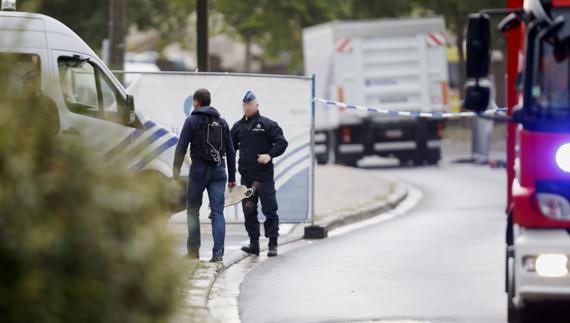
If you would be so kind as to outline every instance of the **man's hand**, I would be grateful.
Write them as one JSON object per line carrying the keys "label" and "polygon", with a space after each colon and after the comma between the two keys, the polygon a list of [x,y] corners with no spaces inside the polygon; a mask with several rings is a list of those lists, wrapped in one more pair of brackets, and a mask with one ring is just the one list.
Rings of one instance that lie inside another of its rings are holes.
{"label": "man's hand", "polygon": [[228,189],[231,193],[233,189],[236,185],[236,183],[234,182],[228,182]]}
{"label": "man's hand", "polygon": [[262,164],[266,164],[270,162],[272,158],[271,157],[270,155],[266,154],[262,154],[258,155],[258,162]]}

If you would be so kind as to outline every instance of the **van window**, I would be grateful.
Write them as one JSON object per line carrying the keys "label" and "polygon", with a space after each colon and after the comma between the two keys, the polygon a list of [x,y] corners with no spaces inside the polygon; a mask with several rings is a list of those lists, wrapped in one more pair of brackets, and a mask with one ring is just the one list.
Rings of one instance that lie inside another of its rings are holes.
{"label": "van window", "polygon": [[61,85],[64,99],[69,110],[72,112],[122,124],[126,124],[125,111],[122,97],[115,88],[112,83],[98,67],[87,60],[73,57],[61,57],[58,61]]}
{"label": "van window", "polygon": [[19,120],[25,120],[22,130],[28,130],[33,129],[37,126],[43,126],[47,129],[54,135],[58,133],[59,129],[59,112],[57,106],[54,101],[43,93],[42,88],[42,80],[41,61],[39,56],[35,54],[19,53],[0,53],[0,103],[7,104],[4,106],[11,108],[14,113],[13,117],[22,118]]}
{"label": "van window", "polygon": [[[0,53],[0,81],[0,98],[3,101],[16,99],[25,89],[26,80],[35,75],[41,82],[41,65],[39,56],[34,54],[8,53]],[[42,84],[38,84],[38,92],[40,89]]]}

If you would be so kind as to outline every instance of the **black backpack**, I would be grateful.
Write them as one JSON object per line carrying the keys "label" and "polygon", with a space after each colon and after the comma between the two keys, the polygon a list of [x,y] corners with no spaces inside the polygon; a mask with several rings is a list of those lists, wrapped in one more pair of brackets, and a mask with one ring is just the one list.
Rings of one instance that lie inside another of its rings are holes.
{"label": "black backpack", "polygon": [[226,153],[225,149],[229,138],[227,134],[228,130],[225,127],[220,117],[216,117],[208,115],[200,115],[200,119],[197,130],[197,141],[192,149],[192,153],[196,153],[198,157],[208,162],[215,164],[219,164]]}

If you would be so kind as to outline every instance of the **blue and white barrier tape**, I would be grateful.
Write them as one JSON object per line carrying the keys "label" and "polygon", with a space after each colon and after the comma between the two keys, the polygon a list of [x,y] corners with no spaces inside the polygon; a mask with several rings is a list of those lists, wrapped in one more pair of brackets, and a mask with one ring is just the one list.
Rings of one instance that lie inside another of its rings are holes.
{"label": "blue and white barrier tape", "polygon": [[[447,112],[427,112],[405,111],[394,110],[371,107],[358,106],[335,101],[327,100],[319,98],[315,98],[314,101],[322,103],[329,107],[343,108],[378,113],[395,116],[406,116],[426,118],[456,118],[477,116],[477,113],[471,112],[459,112],[455,113]],[[495,109],[484,111],[484,115],[498,114],[506,112],[507,108],[495,108]]]}

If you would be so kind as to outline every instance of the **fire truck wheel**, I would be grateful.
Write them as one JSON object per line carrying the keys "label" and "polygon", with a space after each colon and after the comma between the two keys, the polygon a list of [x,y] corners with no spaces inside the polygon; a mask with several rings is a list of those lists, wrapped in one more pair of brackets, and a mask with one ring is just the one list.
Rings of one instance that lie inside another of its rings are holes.
{"label": "fire truck wheel", "polygon": [[519,311],[516,307],[513,300],[515,294],[514,269],[514,257],[509,257],[507,254],[507,258],[506,265],[507,265],[506,272],[507,295],[508,323],[520,323],[519,316]]}

